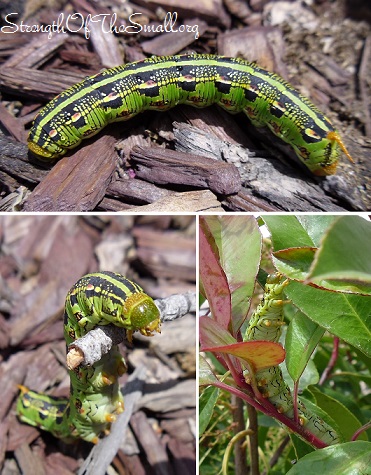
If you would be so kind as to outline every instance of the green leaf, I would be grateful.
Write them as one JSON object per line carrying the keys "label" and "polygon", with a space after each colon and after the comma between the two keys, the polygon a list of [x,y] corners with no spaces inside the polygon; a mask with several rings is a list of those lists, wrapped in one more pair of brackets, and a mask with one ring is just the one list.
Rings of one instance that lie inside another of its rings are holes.
{"label": "green leaf", "polygon": [[371,296],[371,259],[367,258],[371,250],[371,223],[358,216],[290,216],[286,217],[278,216],[268,216],[264,218],[271,233],[274,248],[273,261],[276,269],[292,279],[315,283],[316,286],[336,291],[358,293]]}
{"label": "green leaf", "polygon": [[371,327],[370,298],[366,296],[342,294],[317,289],[292,281],[286,290],[286,294],[291,300],[293,304],[313,321],[330,332],[357,348],[368,356],[371,356]]}
{"label": "green leaf", "polygon": [[297,463],[286,475],[318,474],[339,475],[370,475],[371,459],[371,443],[362,441],[356,441],[332,446],[313,452],[300,459]]}
{"label": "green leaf", "polygon": [[[345,440],[351,440],[353,434],[363,425],[352,412],[340,402],[327,394],[323,393],[315,386],[310,387],[310,391],[315,397],[317,405],[328,414],[331,414],[332,419],[334,420]],[[368,440],[367,435],[364,433],[360,435],[359,439]]]}
{"label": "green leaf", "polygon": [[295,453],[297,459],[300,459],[309,453],[314,452],[315,450],[309,443],[296,436],[295,433],[290,433],[290,438],[293,444]]}
{"label": "green leaf", "polygon": [[286,357],[286,363],[287,369],[292,379],[296,381],[300,378],[313,352],[323,335],[325,330],[309,319],[306,315],[297,311],[289,326],[287,332],[285,346],[287,348]]}
{"label": "green leaf", "polygon": [[[318,383],[319,379],[319,374],[316,366],[313,361],[314,360],[309,360],[308,363],[300,377],[299,384],[299,390],[303,391],[311,385]],[[284,362],[280,367],[285,381],[289,387],[292,392],[294,389],[294,382],[291,376],[288,371],[287,366]]]}
{"label": "green leaf", "polygon": [[270,232],[273,245],[275,251],[296,247],[318,247],[322,236],[331,223],[340,217],[332,215],[303,215],[299,216],[285,215],[268,215],[263,218]]}
{"label": "green leaf", "polygon": [[211,386],[204,389],[200,396],[199,401],[199,435],[201,436],[204,432],[208,426],[212,417],[215,405],[218,399],[220,390],[215,387]]}
{"label": "green leaf", "polygon": [[214,239],[219,252],[220,262],[227,279],[231,295],[232,317],[232,331],[235,336],[246,317],[250,304],[250,299],[254,290],[255,280],[259,267],[262,243],[262,237],[257,223],[255,218],[251,216],[205,216],[204,219]]}
{"label": "green leaf", "polygon": [[322,287],[337,290],[339,290],[339,285],[343,291],[356,292],[371,295],[371,261],[370,257],[371,249],[371,223],[368,221],[358,216],[344,216],[336,220],[326,233],[307,279],[312,282]]}
{"label": "green leaf", "polygon": [[207,385],[212,384],[218,381],[210,366],[206,360],[201,354],[199,357],[199,385]]}
{"label": "green leaf", "polygon": [[317,248],[309,247],[302,247],[300,248],[290,248],[277,251],[272,254],[272,259],[275,266],[279,271],[293,279],[301,280],[305,280],[312,264]]}

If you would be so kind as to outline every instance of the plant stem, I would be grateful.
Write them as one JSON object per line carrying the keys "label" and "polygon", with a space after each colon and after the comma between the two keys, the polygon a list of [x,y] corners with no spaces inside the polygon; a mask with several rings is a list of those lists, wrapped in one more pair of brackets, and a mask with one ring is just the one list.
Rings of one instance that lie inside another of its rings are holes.
{"label": "plant stem", "polygon": [[323,372],[320,379],[319,384],[320,385],[322,385],[326,380],[329,376],[336,362],[338,357],[339,343],[339,338],[335,336],[334,340],[334,344],[332,352],[331,357],[327,366]]}
{"label": "plant stem", "polygon": [[[246,447],[245,440],[239,439],[234,445],[235,472],[235,475],[243,475],[247,473],[248,469],[247,465],[246,452]],[[233,409],[232,413],[233,421],[233,428],[234,434],[237,434],[245,429],[245,424],[243,410],[243,400],[233,395],[232,396],[232,405]]]}
{"label": "plant stem", "polygon": [[250,453],[251,475],[259,475],[259,464],[258,441],[258,425],[257,412],[255,408],[248,404],[247,403],[247,408],[249,420],[249,429],[252,431],[249,437],[250,443],[250,448],[249,446]]}
{"label": "plant stem", "polygon": [[[269,466],[272,468],[277,462],[279,459],[285,448],[289,442],[290,441],[290,437],[287,435],[280,444],[279,446],[273,455],[269,462]],[[262,475],[267,475],[267,468],[263,473]]]}

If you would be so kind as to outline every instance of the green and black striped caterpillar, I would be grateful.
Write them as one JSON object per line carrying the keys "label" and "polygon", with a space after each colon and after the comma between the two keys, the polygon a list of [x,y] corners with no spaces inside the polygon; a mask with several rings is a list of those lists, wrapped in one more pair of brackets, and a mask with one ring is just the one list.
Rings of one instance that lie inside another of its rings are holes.
{"label": "green and black striped caterpillar", "polygon": [[[69,371],[71,381],[70,400],[56,398],[32,391],[20,385],[21,393],[17,401],[17,414],[22,421],[50,432],[54,435],[67,441],[78,438],[95,443],[101,437],[109,432],[111,424],[124,409],[124,402],[117,378],[126,371],[126,364],[116,345],[93,366],[79,366],[74,370]],[[66,297],[64,319],[64,333],[67,346],[97,326],[112,324],[126,330],[129,340],[134,331],[138,331],[147,336],[152,336],[154,331],[159,331],[160,325],[159,311],[152,299],[143,292],[142,288],[119,274],[110,272],[101,272],[85,275],[73,286]]]}
{"label": "green and black striped caterpillar", "polygon": [[52,160],[65,154],[68,150],[78,146],[83,139],[94,135],[109,123],[128,119],[148,109],[165,111],[179,104],[186,104],[202,108],[215,103],[231,113],[244,112],[255,127],[268,127],[274,134],[292,147],[299,158],[313,173],[320,176],[335,174],[340,149],[352,160],[338,133],[327,118],[310,102],[279,76],[244,60],[211,55],[180,55],[176,56],[155,57],[106,70],[81,82],[61,93],[39,112],[30,131],[28,142],[29,149],[42,160]]}
{"label": "green and black striped caterpillar", "polygon": [[[281,334],[283,322],[283,308],[284,304],[283,295],[284,288],[288,285],[289,281],[277,273],[267,277],[265,288],[265,292],[262,300],[252,316],[244,338],[245,341],[262,340],[278,342]],[[263,370],[257,371],[254,376],[259,390],[276,408],[279,413],[284,414],[290,419],[294,419],[294,413],[293,400],[290,389],[285,382],[279,366],[274,366]],[[341,442],[340,437],[332,427],[316,415],[309,412],[303,403],[299,399],[298,404],[298,414],[300,424],[306,429],[328,445],[332,445]],[[249,374],[246,379],[248,383],[252,380]]]}

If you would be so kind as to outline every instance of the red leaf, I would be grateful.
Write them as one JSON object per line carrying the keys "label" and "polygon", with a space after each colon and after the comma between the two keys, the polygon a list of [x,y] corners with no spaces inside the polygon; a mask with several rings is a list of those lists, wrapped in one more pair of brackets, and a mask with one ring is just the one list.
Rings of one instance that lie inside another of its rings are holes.
{"label": "red leaf", "polygon": [[229,287],[226,276],[219,262],[218,256],[216,256],[211,241],[213,238],[207,231],[207,226],[205,222],[200,228],[199,239],[200,253],[200,276],[212,314],[212,318],[225,328],[229,327],[231,319],[231,297]]}
{"label": "red leaf", "polygon": [[208,351],[214,353],[224,353],[232,355],[248,362],[254,371],[259,370],[280,364],[285,358],[285,349],[278,343],[266,341],[249,341],[247,342],[241,342],[220,346],[202,346],[202,351]]}

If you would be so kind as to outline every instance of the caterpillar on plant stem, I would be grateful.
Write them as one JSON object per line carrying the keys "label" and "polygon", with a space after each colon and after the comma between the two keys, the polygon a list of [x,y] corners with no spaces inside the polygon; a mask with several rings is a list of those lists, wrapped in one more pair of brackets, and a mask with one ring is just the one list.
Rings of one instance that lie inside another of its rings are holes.
{"label": "caterpillar on plant stem", "polygon": [[[285,302],[283,299],[283,293],[284,289],[289,283],[288,279],[284,279],[278,272],[268,277],[266,282],[264,296],[251,318],[244,337],[244,341],[253,341],[262,340],[278,342],[281,335],[283,320],[283,307]],[[274,366],[263,370],[258,371],[254,374],[259,391],[276,407],[278,412],[284,414],[290,419],[294,419],[294,404],[290,389],[285,382],[279,366]],[[299,421],[302,426],[329,446],[341,442],[340,437],[332,427],[315,414],[312,414],[299,399],[298,402],[298,409]],[[247,375],[247,383],[252,378]]]}
{"label": "caterpillar on plant stem", "polygon": [[[117,378],[126,371],[126,364],[117,346],[113,346],[109,353],[105,354],[99,361],[91,366],[79,366],[69,373],[71,381],[70,399],[56,398],[30,390],[20,385],[21,393],[17,401],[17,414],[22,421],[50,432],[54,435],[67,441],[78,438],[95,443],[101,437],[109,432],[111,424],[124,409],[124,402]],[[102,272],[85,275],[73,286],[66,297],[64,319],[64,334],[67,346],[97,326],[111,324],[126,330],[129,340],[134,331],[140,331],[143,335],[152,336],[155,331],[160,331],[160,313],[152,299],[144,293],[142,288],[119,274],[110,272]]]}
{"label": "caterpillar on plant stem", "polygon": [[340,149],[353,161],[339,135],[330,122],[313,104],[279,76],[242,59],[208,55],[181,55],[175,56],[154,57],[106,70],[75,85],[60,94],[45,106],[37,115],[29,132],[28,147],[39,159],[49,161],[64,155],[67,151],[79,145],[83,139],[94,135],[111,122],[126,120],[148,109],[165,111],[179,104],[186,104],[202,108],[215,103],[231,113],[244,112],[255,127],[267,127],[278,137],[291,146],[301,161],[316,175],[321,176],[335,174]]}

